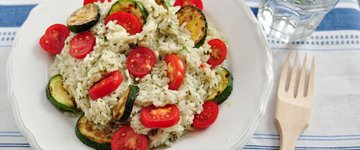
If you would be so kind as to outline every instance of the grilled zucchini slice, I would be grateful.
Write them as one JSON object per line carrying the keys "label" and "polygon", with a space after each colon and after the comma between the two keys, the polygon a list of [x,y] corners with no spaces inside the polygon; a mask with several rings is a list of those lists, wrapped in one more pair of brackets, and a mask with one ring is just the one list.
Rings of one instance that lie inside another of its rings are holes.
{"label": "grilled zucchini slice", "polygon": [[139,88],[138,87],[134,85],[130,85],[126,92],[124,94],[120,99],[118,103],[112,110],[113,119],[117,120],[121,122],[125,122],[129,117],[132,111],[135,100],[139,92]]}
{"label": "grilled zucchini slice", "polygon": [[177,13],[177,17],[179,21],[179,25],[181,25],[186,22],[186,28],[190,31],[192,40],[193,40],[196,48],[198,48],[204,44],[207,34],[207,22],[205,16],[202,12],[201,10],[200,10],[196,7],[189,5],[181,8]]}
{"label": "grilled zucchini slice", "polygon": [[109,136],[109,133],[99,129],[94,129],[93,127],[93,123],[87,120],[85,116],[83,115],[78,119],[75,131],[75,133],[79,140],[86,145],[93,148],[97,150],[110,150],[111,136]]}
{"label": "grilled zucchini slice", "polygon": [[49,82],[46,88],[46,94],[49,101],[57,108],[63,111],[70,112],[76,112],[76,104],[74,100],[63,87],[63,82],[62,77],[61,75],[57,75],[53,77],[52,77]]}
{"label": "grilled zucchini slice", "polygon": [[218,104],[220,104],[224,102],[229,97],[232,92],[233,88],[233,77],[231,73],[225,68],[221,68],[221,70],[217,73],[221,76],[221,80],[217,88],[210,92],[209,96],[208,97],[209,100],[213,100]]}
{"label": "grilled zucchini slice", "polygon": [[146,22],[146,19],[148,15],[148,13],[141,2],[130,0],[120,0],[113,4],[108,14],[109,15],[110,15],[117,12],[121,11],[130,13],[134,15],[139,19],[143,26]]}
{"label": "grilled zucchini slice", "polygon": [[167,8],[171,7],[171,6],[168,0],[155,0],[155,2],[159,5],[164,6],[162,7]]}
{"label": "grilled zucchini slice", "polygon": [[91,4],[86,5],[72,13],[70,17],[68,17],[67,21],[67,25],[70,30],[75,33],[79,33],[90,29],[98,23],[100,16],[100,11],[99,7],[95,4],[91,3]]}

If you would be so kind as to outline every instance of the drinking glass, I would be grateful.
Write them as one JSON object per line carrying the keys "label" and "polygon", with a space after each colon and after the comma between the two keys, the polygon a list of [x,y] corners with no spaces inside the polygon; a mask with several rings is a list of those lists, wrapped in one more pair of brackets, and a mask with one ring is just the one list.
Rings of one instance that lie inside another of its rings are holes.
{"label": "drinking glass", "polygon": [[257,16],[259,21],[262,25],[266,33],[270,36],[278,39],[286,43],[293,41],[300,40],[305,38],[312,34],[319,24],[325,15],[337,4],[339,0],[261,0],[259,10]]}

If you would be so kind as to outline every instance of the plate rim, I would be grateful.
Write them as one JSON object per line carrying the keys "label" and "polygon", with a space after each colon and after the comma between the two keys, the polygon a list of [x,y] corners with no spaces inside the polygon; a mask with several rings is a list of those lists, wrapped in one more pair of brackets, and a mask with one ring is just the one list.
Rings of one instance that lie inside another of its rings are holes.
{"label": "plate rim", "polygon": [[30,129],[28,129],[23,121],[18,105],[18,100],[16,99],[12,83],[13,79],[13,72],[12,67],[13,69],[13,64],[19,39],[24,29],[23,26],[29,24],[29,18],[31,18],[35,13],[39,9],[43,7],[44,7],[46,1],[48,1],[49,0],[44,0],[34,7],[30,12],[24,23],[21,26],[17,33],[12,46],[11,51],[9,55],[6,67],[7,73],[7,79],[8,95],[11,107],[11,109],[13,113],[15,122],[20,131],[23,135],[28,141],[31,147],[35,149],[42,150],[41,146],[39,145]]}
{"label": "plate rim", "polygon": [[[260,99],[262,104],[258,108],[257,113],[251,120],[245,133],[238,139],[236,143],[235,143],[226,149],[236,149],[240,147],[244,147],[250,140],[255,131],[265,114],[270,95],[273,89],[273,82],[274,78],[273,75],[272,58],[271,49],[266,39],[265,31],[264,33],[261,25],[255,17],[250,8],[243,0],[235,0],[238,5],[243,8],[242,11],[245,12],[247,17],[250,21],[255,27],[258,34],[258,38],[261,40],[259,44],[263,45],[267,60],[264,68],[265,78],[266,82],[262,91]],[[28,129],[23,121],[18,105],[18,101],[15,96],[14,90],[12,85],[13,79],[13,72],[12,68],[17,47],[19,42],[18,42],[24,29],[23,26],[29,25],[29,18],[33,17],[36,12],[46,4],[50,0],[44,0],[32,9],[29,14],[27,18],[17,33],[13,43],[12,49],[9,55],[6,67],[7,73],[7,79],[8,94],[11,107],[15,122],[20,131],[29,142],[32,148],[37,149],[43,149],[36,140],[32,132]]]}
{"label": "plate rim", "polygon": [[227,149],[234,149],[234,150],[239,147],[245,147],[245,145],[249,142],[251,138],[265,114],[266,110],[273,88],[274,76],[272,63],[273,65],[273,59],[270,46],[266,39],[266,35],[264,31],[263,30],[262,26],[250,9],[250,6],[246,5],[244,1],[242,0],[236,0],[236,1],[240,7],[243,7],[243,12],[245,12],[247,17],[255,27],[257,31],[259,39],[260,39],[259,44],[261,43],[265,48],[264,50],[267,58],[266,65],[264,68],[265,69],[264,73],[266,74],[266,82],[262,91],[262,94],[260,98],[262,102],[260,106],[257,111],[257,115],[252,119],[251,120],[245,134],[244,133],[242,137],[240,137],[238,141],[230,147]]}

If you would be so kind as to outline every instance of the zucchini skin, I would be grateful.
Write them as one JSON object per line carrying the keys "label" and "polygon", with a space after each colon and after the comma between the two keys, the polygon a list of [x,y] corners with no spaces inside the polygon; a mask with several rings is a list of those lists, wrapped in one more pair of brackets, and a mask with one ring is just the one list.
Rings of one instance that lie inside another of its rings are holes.
{"label": "zucchini skin", "polygon": [[61,78],[62,81],[62,76],[60,75],[56,75],[50,79],[47,85],[46,90],[46,95],[49,101],[57,108],[63,111],[67,112],[71,112],[75,113],[77,109],[76,109],[75,104],[75,102],[73,106],[68,106],[58,102],[52,95],[51,92],[50,87],[52,82],[51,81],[58,79],[56,78]]}
{"label": "zucchini skin", "polygon": [[164,4],[164,6],[166,6],[168,8],[172,7],[169,1],[167,0],[162,0]]}
{"label": "zucchini skin", "polygon": [[[198,42],[194,41],[195,46],[193,47],[197,48],[201,47],[205,42],[207,35],[208,26],[207,21],[205,16],[202,12],[201,10],[194,6],[188,5],[183,7],[175,14],[179,15],[178,14],[187,9],[191,9],[196,11],[200,13],[204,22],[204,31],[203,35],[204,34],[200,40]],[[201,30],[203,29],[198,29]],[[191,32],[190,29],[189,31]],[[193,38],[192,40],[194,40]]]}
{"label": "zucchini skin", "polygon": [[144,6],[141,2],[135,1],[136,4],[140,9],[144,16],[143,17],[143,25],[145,25],[146,24],[148,15],[149,15]]}
{"label": "zucchini skin", "polygon": [[138,87],[134,85],[129,85],[129,86],[126,91],[121,97],[119,100],[117,105],[112,108],[112,118],[120,122],[126,122],[129,117],[131,114],[133,107],[135,101],[137,96],[139,93],[139,87]]}
{"label": "zucchini skin", "polygon": [[91,21],[81,25],[71,25],[67,24],[67,26],[70,30],[71,31],[75,33],[78,33],[89,30],[90,29],[97,24],[99,20],[101,15],[100,12],[100,8],[95,4],[87,4],[89,5],[93,5],[95,6],[97,10],[97,14],[96,18]]}
{"label": "zucchini skin", "polygon": [[125,122],[129,117],[131,114],[135,100],[139,93],[139,87],[138,87],[134,85],[130,85],[129,87],[129,91],[130,90],[128,95],[126,104],[125,105],[125,110],[122,116],[119,121],[121,122]]}
{"label": "zucchini skin", "polygon": [[138,16],[134,13],[132,11],[132,14],[136,16],[141,21],[142,25],[146,24],[146,20],[148,16],[149,15],[144,6],[141,2],[136,1],[132,0],[118,0],[117,2],[113,4],[108,13],[108,16],[112,14],[120,11],[124,11],[126,12],[129,10],[124,10],[118,9],[117,11],[117,5],[121,5],[121,3],[123,3],[127,2],[135,4],[139,9],[141,12],[143,16],[140,19],[139,17],[141,16]]}
{"label": "zucchini skin", "polygon": [[76,124],[75,131],[75,133],[78,139],[83,143],[88,146],[93,148],[97,150],[108,150],[112,149],[110,147],[110,143],[98,143],[90,139],[84,135],[83,135],[79,129],[79,126],[78,126],[82,118],[86,116],[82,115],[81,115],[78,120]]}
{"label": "zucchini skin", "polygon": [[201,12],[201,13],[203,16],[205,23],[205,33],[201,40],[196,44],[195,43],[195,48],[198,48],[202,46],[205,42],[207,35],[208,26],[207,21],[205,16],[202,12],[201,10],[196,7],[192,6],[195,8],[200,12]]}
{"label": "zucchini skin", "polygon": [[172,7],[171,6],[168,0],[155,0],[158,5],[161,5],[165,7],[166,8]]}
{"label": "zucchini skin", "polygon": [[225,101],[231,94],[233,89],[233,77],[231,73],[227,69],[223,67],[224,71],[226,71],[227,75],[226,73],[225,79],[226,77],[228,81],[225,89],[218,95],[214,98],[214,101],[219,105]]}

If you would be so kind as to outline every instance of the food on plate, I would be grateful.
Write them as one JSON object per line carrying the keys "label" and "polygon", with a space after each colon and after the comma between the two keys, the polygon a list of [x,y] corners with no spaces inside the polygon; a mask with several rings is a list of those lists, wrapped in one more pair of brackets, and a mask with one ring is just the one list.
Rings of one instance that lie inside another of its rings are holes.
{"label": "food on plate", "polygon": [[121,127],[114,133],[114,134],[111,140],[111,149],[114,150],[127,150],[131,149],[136,150],[147,150],[148,148],[148,141],[146,136],[139,134],[136,133],[130,126],[126,125],[125,125]]}
{"label": "food on plate", "polygon": [[[102,3],[106,1],[104,0],[84,0],[83,5],[91,4],[92,3],[101,1],[100,2]],[[108,2],[112,2],[112,0],[107,0]]]}
{"label": "food on plate", "polygon": [[196,48],[197,48],[203,45],[206,39],[207,33],[207,22],[205,16],[202,12],[202,11],[195,7],[190,5],[188,5],[183,7],[177,12],[177,16],[180,24],[186,23],[186,27],[191,34],[191,37],[194,42]]}
{"label": "food on plate", "polygon": [[72,13],[70,17],[68,17],[67,22],[67,26],[72,32],[77,33],[78,33],[89,30],[91,28],[98,23],[100,16],[100,11],[99,7],[95,4],[91,3],[91,4],[86,5]]}
{"label": "food on plate", "polygon": [[155,1],[157,4],[162,6],[166,8],[171,7],[171,6],[168,0],[155,0]]}
{"label": "food on plate", "polygon": [[109,21],[114,21],[121,26],[126,29],[126,30],[129,34],[133,35],[137,33],[140,33],[142,29],[142,27],[141,23],[138,18],[134,15],[130,13],[124,12],[117,12],[108,16],[105,21],[105,25],[107,25]]}
{"label": "food on plate", "polygon": [[178,90],[182,84],[185,76],[185,65],[183,61],[178,56],[171,54],[169,56],[168,54],[164,60],[166,62],[167,66],[167,73],[166,71],[167,76],[169,79],[169,89],[172,90]]}
{"label": "food on plate", "polygon": [[220,77],[219,85],[214,89],[210,91],[208,99],[214,100],[216,103],[220,104],[224,102],[230,95],[233,89],[233,77],[230,71],[229,71],[225,68],[221,68],[218,73],[218,74]]}
{"label": "food on plate", "polygon": [[157,107],[153,105],[151,105],[141,109],[140,114],[140,120],[142,124],[143,125],[148,128],[156,129],[161,128],[167,128],[172,126],[178,123],[180,118],[179,111],[179,110],[176,105],[168,105],[160,107]]}
{"label": "food on plate", "polygon": [[48,99],[57,108],[62,111],[81,115],[76,125],[75,133],[81,142],[95,149],[135,149],[144,150],[164,146],[171,146],[186,133],[196,129],[203,129],[208,128],[215,124],[219,111],[218,105],[226,101],[232,92],[233,80],[231,73],[226,67],[227,47],[223,36],[214,25],[206,20],[205,16],[199,8],[188,4],[192,2],[196,3],[201,1],[189,1],[184,0],[182,5],[174,6],[175,0],[146,0],[92,1],[86,0],[81,8],[75,11],[67,20],[67,26],[58,24],[49,27],[40,40],[41,47],[46,51],[56,56],[48,74],[51,78],[46,89]]}
{"label": "food on plate", "polygon": [[203,5],[202,0],[176,0],[174,4],[174,6],[181,6],[181,7],[185,6],[190,5],[194,6],[201,10],[203,10]]}
{"label": "food on plate", "polygon": [[210,54],[210,57],[207,63],[211,65],[214,67],[221,64],[225,61],[227,54],[227,48],[224,42],[219,39],[213,39],[208,42],[208,43],[211,47],[212,51]]}
{"label": "food on plate", "polygon": [[77,59],[82,59],[87,56],[86,55],[92,51],[93,51],[93,47],[95,44],[95,40],[96,40],[92,32],[86,31],[88,32],[82,32],[73,37],[70,41],[70,48],[69,52],[71,56]]}
{"label": "food on plate", "polygon": [[110,74],[106,76],[96,83],[88,90],[89,94],[90,97],[94,100],[101,98],[110,94],[116,90],[122,82],[123,81],[123,77],[121,73],[117,70],[110,73]]}
{"label": "food on plate", "polygon": [[130,116],[132,112],[133,106],[137,96],[139,93],[139,87],[132,85],[130,85],[126,91],[122,95],[118,102],[118,104],[112,108],[112,116],[114,120],[117,120],[121,122],[125,122]]}
{"label": "food on plate", "polygon": [[110,145],[112,136],[111,136],[110,132],[109,132],[104,129],[96,129],[94,125],[83,115],[81,116],[80,116],[77,122],[75,130],[75,133],[79,140],[90,147],[91,147],[98,150],[110,150]]}
{"label": "food on plate", "polygon": [[193,125],[194,127],[202,129],[207,128],[212,124],[214,123],[218,115],[219,109],[218,110],[218,105],[216,102],[212,101],[205,101],[203,105],[203,111],[199,114],[195,114],[193,122]]}
{"label": "food on plate", "polygon": [[63,80],[61,75],[55,75],[55,76],[51,78],[46,88],[46,94],[49,101],[56,107],[61,110],[69,112],[75,112],[76,110],[76,104],[74,100],[69,94],[63,87]]}
{"label": "food on plate", "polygon": [[150,49],[146,47],[136,47],[132,49],[129,54],[126,61],[127,68],[129,72],[132,76],[141,78],[148,74],[157,61],[154,52]]}
{"label": "food on plate", "polygon": [[147,10],[146,10],[141,2],[130,0],[119,0],[114,4],[113,4],[110,10],[108,15],[111,15],[118,12],[125,12],[130,13],[137,17],[140,21],[142,26],[143,25],[144,25],[148,16],[148,14]]}
{"label": "food on plate", "polygon": [[47,52],[54,55],[56,54],[60,54],[65,44],[65,41],[68,36],[69,36],[70,32],[70,30],[65,26],[61,24],[55,24],[51,26],[45,31],[45,33],[40,39],[39,43],[42,48]]}

